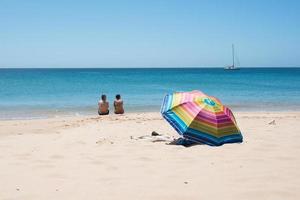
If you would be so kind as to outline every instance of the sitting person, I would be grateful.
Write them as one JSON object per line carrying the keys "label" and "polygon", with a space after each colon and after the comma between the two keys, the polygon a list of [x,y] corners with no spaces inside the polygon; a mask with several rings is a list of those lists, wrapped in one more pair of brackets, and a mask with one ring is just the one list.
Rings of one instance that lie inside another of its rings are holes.
{"label": "sitting person", "polygon": [[123,104],[123,100],[122,100],[120,95],[118,93],[116,96],[116,100],[114,102],[115,114],[123,114],[124,112]]}
{"label": "sitting person", "polygon": [[106,95],[103,94],[101,97],[101,100],[99,100],[98,105],[98,114],[101,115],[108,115],[109,113],[109,102],[106,101],[107,97],[106,99]]}

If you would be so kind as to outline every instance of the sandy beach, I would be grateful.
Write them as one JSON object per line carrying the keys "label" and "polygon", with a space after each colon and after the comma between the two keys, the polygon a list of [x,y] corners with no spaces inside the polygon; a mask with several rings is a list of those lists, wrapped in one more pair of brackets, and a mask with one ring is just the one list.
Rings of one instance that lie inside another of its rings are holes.
{"label": "sandy beach", "polygon": [[[195,199],[279,199],[300,199],[300,129],[299,124],[300,112],[241,112],[235,114],[240,128],[244,137],[244,142],[240,144],[229,144],[218,147],[212,147],[205,145],[198,145],[187,148],[173,145],[165,145],[168,141],[179,136],[158,113],[132,113],[119,116],[101,116],[69,117],[33,120],[22,120],[0,121],[0,200],[12,199],[33,200],[73,199],[160,199],[164,200]],[[150,136],[153,130],[163,135],[156,137]]]}

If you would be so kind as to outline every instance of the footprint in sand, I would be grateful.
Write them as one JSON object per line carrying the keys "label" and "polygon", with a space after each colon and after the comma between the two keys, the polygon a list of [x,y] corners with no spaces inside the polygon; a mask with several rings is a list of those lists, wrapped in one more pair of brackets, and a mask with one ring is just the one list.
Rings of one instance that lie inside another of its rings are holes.
{"label": "footprint in sand", "polygon": [[106,170],[111,171],[115,171],[119,169],[118,167],[112,166],[108,166],[106,169]]}
{"label": "footprint in sand", "polygon": [[114,142],[109,140],[105,138],[103,138],[99,139],[97,142],[96,140],[96,144],[114,144]]}
{"label": "footprint in sand", "polygon": [[56,154],[55,154],[51,156],[50,155],[50,159],[64,159],[64,156]]}
{"label": "footprint in sand", "polygon": [[51,173],[53,174],[49,174],[47,175],[51,178],[60,179],[69,179],[69,177],[64,174],[56,173]]}
{"label": "footprint in sand", "polygon": [[103,165],[105,162],[101,160],[95,160],[91,162],[92,164],[99,165]]}
{"label": "footprint in sand", "polygon": [[34,168],[37,169],[50,169],[55,167],[55,165],[49,164],[37,164],[39,165],[35,165]]}
{"label": "footprint in sand", "polygon": [[24,153],[22,154],[15,154],[14,156],[21,160],[27,160],[31,155],[31,153]]}
{"label": "footprint in sand", "polygon": [[82,141],[77,141],[76,143],[78,144],[85,145],[87,143]]}
{"label": "footprint in sand", "polygon": [[148,157],[142,156],[140,157],[136,160],[143,161],[152,161],[153,159]]}

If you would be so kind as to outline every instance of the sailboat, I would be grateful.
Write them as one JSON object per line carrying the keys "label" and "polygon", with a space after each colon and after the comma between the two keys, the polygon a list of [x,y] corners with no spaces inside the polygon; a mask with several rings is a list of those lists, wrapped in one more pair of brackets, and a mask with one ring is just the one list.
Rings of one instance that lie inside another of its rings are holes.
{"label": "sailboat", "polygon": [[234,48],[234,44],[232,44],[232,65],[227,66],[223,69],[228,70],[238,70],[240,69],[235,66],[235,55]]}

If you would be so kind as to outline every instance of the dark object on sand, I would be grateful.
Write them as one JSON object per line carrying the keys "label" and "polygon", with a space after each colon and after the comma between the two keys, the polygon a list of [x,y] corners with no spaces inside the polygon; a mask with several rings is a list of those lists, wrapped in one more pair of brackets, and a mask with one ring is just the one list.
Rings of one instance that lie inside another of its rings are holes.
{"label": "dark object on sand", "polygon": [[151,133],[151,136],[160,136],[160,134],[154,131]]}
{"label": "dark object on sand", "polygon": [[185,147],[189,147],[191,146],[198,145],[201,143],[197,143],[187,139],[183,138],[180,138],[176,139],[168,144],[171,145],[181,145]]}
{"label": "dark object on sand", "polygon": [[274,120],[268,123],[270,125],[276,125],[276,121]]}

